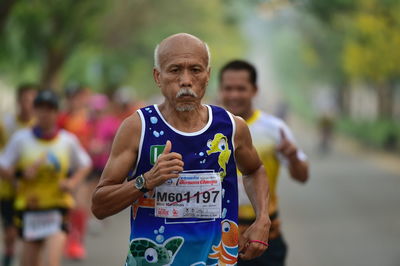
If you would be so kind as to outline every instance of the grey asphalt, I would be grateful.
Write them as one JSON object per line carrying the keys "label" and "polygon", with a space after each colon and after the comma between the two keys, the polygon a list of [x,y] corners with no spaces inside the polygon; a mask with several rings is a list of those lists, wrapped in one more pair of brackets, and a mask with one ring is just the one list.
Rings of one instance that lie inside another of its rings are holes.
{"label": "grey asphalt", "polygon": [[62,265],[69,266],[120,266],[124,265],[126,257],[128,251],[130,227],[129,226],[129,211],[127,210],[106,219],[101,224],[97,224],[96,229],[97,233],[95,234],[88,233],[86,240],[87,252],[87,257],[85,260],[79,261],[64,260]]}
{"label": "grey asphalt", "polygon": [[[307,185],[302,186],[291,180],[286,175],[282,176],[279,190],[281,197],[280,203],[283,222],[283,230],[289,246],[288,266],[335,266],[340,265],[359,266],[400,266],[400,169],[397,164],[390,168],[380,162],[379,154],[372,154],[363,149],[355,149],[345,143],[337,146],[331,154],[323,156],[315,151],[315,136],[311,134],[306,134],[303,128],[299,136],[311,161],[311,178]],[[392,163],[400,163],[400,158],[392,157]]]}

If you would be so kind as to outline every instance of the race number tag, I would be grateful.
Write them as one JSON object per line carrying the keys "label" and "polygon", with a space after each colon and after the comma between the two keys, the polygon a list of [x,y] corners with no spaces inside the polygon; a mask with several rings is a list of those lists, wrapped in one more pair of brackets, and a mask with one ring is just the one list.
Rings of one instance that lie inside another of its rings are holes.
{"label": "race number tag", "polygon": [[212,172],[181,172],[178,178],[172,179],[155,189],[155,216],[166,218],[221,218],[221,213],[222,191],[220,177],[218,173]]}
{"label": "race number tag", "polygon": [[62,218],[61,213],[57,210],[51,210],[53,211],[39,212],[28,212],[24,214],[23,221],[24,224],[23,229],[23,235],[26,240],[36,240],[45,238],[61,230]]}

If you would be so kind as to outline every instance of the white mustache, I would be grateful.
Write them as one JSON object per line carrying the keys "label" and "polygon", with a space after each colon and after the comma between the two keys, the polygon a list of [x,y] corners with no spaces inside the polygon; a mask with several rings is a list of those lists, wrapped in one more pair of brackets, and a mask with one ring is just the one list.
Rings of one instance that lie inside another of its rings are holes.
{"label": "white mustache", "polygon": [[176,97],[177,98],[185,96],[189,96],[197,98],[198,97],[196,93],[189,88],[185,87],[182,88],[177,92]]}

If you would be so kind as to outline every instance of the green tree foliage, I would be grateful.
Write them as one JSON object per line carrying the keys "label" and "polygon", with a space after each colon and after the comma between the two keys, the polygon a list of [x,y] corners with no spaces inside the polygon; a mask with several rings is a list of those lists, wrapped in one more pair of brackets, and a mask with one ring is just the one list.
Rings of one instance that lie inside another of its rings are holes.
{"label": "green tree foliage", "polygon": [[101,0],[97,1],[84,0],[78,1],[67,1],[51,0],[49,1],[37,0],[31,1],[20,1],[15,4],[8,20],[3,38],[4,41],[1,65],[11,74],[17,72],[20,76],[25,71],[29,71],[36,76],[43,86],[47,87],[51,87],[57,84],[58,75],[64,64],[79,44],[88,39],[90,39],[93,27],[92,23],[101,9],[103,4]]}
{"label": "green tree foliage", "polygon": [[[326,69],[339,84],[347,83],[354,80],[361,81],[371,85],[377,93],[379,115],[383,118],[391,118],[393,111],[393,96],[394,84],[398,81],[400,74],[400,68],[397,63],[400,59],[400,53],[398,48],[400,44],[400,25],[399,21],[400,7],[400,2],[393,0],[334,0],[330,1],[308,0],[303,2],[306,9],[324,25],[325,37],[321,38],[307,38],[319,57],[328,59],[329,64],[325,64],[321,69]],[[326,68],[326,66],[334,66],[333,69]]]}
{"label": "green tree foliage", "polygon": [[171,33],[186,32],[197,35],[209,44],[212,54],[212,66],[217,68],[228,59],[242,56],[244,44],[239,33],[235,16],[230,8],[231,0],[195,0],[191,1],[181,0],[167,1],[145,0],[82,0],[78,1],[68,0],[38,0],[26,1],[22,0],[15,5],[9,17],[1,43],[0,60],[0,71],[14,82],[25,78],[35,81],[40,80],[43,85],[60,86],[70,81],[78,81],[101,89],[109,86],[113,87],[128,84],[138,88],[139,93],[148,95],[155,91],[151,73],[153,61],[153,52],[156,44]]}
{"label": "green tree foliage", "polygon": [[351,19],[347,19],[346,26],[349,32],[344,40],[343,65],[346,72],[352,79],[360,79],[371,83],[377,93],[379,115],[383,118],[391,118],[393,110],[393,100],[394,84],[399,80],[400,74],[400,39],[400,2],[388,2],[383,6],[381,1],[371,0],[359,1],[358,9],[354,13]]}

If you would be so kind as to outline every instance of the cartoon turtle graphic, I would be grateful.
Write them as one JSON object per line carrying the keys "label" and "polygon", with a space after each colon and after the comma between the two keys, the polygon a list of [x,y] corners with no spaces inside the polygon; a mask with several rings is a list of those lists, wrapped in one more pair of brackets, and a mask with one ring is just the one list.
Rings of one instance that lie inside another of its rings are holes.
{"label": "cartoon turtle graphic", "polygon": [[145,238],[137,238],[132,240],[130,246],[130,251],[126,261],[125,266],[145,266],[149,265],[153,266],[170,265],[173,261],[176,254],[181,247],[184,241],[183,237],[171,237],[165,241],[162,245],[156,244],[153,240]]}
{"label": "cartoon turtle graphic", "polygon": [[220,171],[220,176],[222,180],[226,175],[226,164],[228,163],[231,153],[231,151],[228,146],[228,141],[227,137],[220,133],[215,134],[215,135],[213,140],[208,140],[207,145],[209,149],[205,152],[209,155],[213,153],[220,153],[218,157],[218,163],[222,171]]}

